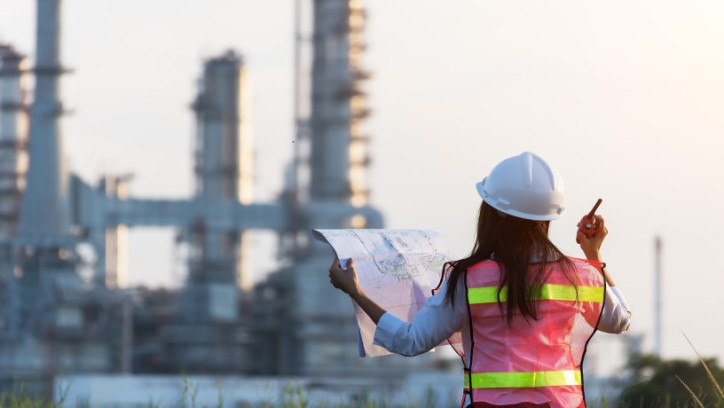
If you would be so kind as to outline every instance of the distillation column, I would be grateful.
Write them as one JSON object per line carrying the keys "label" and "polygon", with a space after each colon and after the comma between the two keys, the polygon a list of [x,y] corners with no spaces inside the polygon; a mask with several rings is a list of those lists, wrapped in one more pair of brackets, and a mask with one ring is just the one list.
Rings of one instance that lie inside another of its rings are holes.
{"label": "distillation column", "polygon": [[367,205],[368,195],[364,171],[369,161],[365,145],[366,139],[362,129],[362,121],[369,113],[362,84],[368,75],[361,66],[361,59],[365,46],[363,36],[366,14],[361,0],[320,0],[314,2],[314,22],[313,45],[311,133],[310,182],[310,200],[315,201],[351,202],[355,206]]}
{"label": "distillation column", "polygon": [[[227,201],[231,200],[251,205],[253,197],[253,150],[250,127],[250,107],[246,71],[241,56],[231,50],[222,56],[210,59],[205,62],[198,96],[193,106],[197,119],[197,131],[195,157],[196,197],[209,202]],[[194,251],[189,270],[188,290],[198,292],[199,310],[206,310],[200,318],[236,321],[237,288],[250,290],[249,251],[249,233],[245,231],[228,231],[208,220],[198,219],[192,229]]]}
{"label": "distillation column", "polygon": [[20,213],[19,236],[32,244],[56,243],[70,235],[69,182],[67,165],[65,161],[61,119],[64,110],[60,97],[61,77],[63,70],[60,60],[60,48],[61,0],[37,0],[36,58],[34,99],[30,111],[30,136],[29,148],[30,162],[27,177],[27,186],[24,192]]}
{"label": "distillation column", "polygon": [[[334,217],[331,210],[353,204],[360,207],[367,203],[367,192],[364,185],[365,155],[360,122],[366,114],[360,62],[365,13],[360,0],[315,0],[313,4],[311,115],[309,122],[310,147],[308,197],[311,202],[329,206],[329,211],[324,211],[308,221],[311,228],[336,228],[365,227],[365,220],[358,220],[358,225],[351,225],[350,220]],[[307,259],[297,263],[291,272],[295,283],[296,304],[294,308],[296,332],[291,352],[282,353],[294,358],[292,365],[298,371],[288,373],[316,376],[353,374],[360,361],[354,354],[357,328],[347,299],[334,293],[325,274],[332,258],[329,248],[317,242],[311,242]]]}
{"label": "distillation column", "polygon": [[248,260],[246,246],[248,241],[245,231],[231,230],[215,221],[215,203],[235,201],[244,204],[252,204],[252,150],[249,123],[246,75],[241,56],[230,50],[222,56],[205,61],[198,94],[193,106],[197,121],[195,154],[196,202],[203,206],[203,214],[191,222],[186,232],[191,249],[186,285],[183,290],[182,318],[179,323],[165,327],[161,334],[174,369],[219,373],[244,372],[247,368],[251,347],[247,342],[244,328],[240,322],[239,305],[241,290],[246,284],[247,272],[242,264]]}
{"label": "distillation column", "polygon": [[20,280],[24,299],[34,299],[22,304],[31,324],[54,324],[60,327],[77,328],[83,325],[82,308],[75,300],[84,288],[76,269],[78,262],[71,233],[69,194],[69,175],[65,160],[61,118],[64,113],[60,95],[60,79],[64,71],[61,65],[61,0],[37,0],[35,88],[33,101],[30,110],[29,143],[29,165],[26,176],[26,184],[22,197],[16,242],[26,247],[20,262],[23,272]]}
{"label": "distillation column", "polygon": [[[366,171],[369,161],[366,136],[363,129],[364,119],[369,115],[363,83],[370,76],[361,66],[365,46],[363,35],[366,19],[366,11],[361,0],[317,0],[312,2],[314,16],[311,98],[311,116],[309,120],[309,166],[308,201],[301,204],[308,210],[305,221],[308,228],[383,228],[382,220],[369,204],[369,189],[366,183]],[[348,298],[338,293],[330,286],[326,272],[334,255],[328,246],[310,241],[308,251],[296,259],[270,293],[281,303],[292,297],[290,312],[279,319],[283,322],[278,328],[277,338],[269,334],[269,343],[275,345],[275,351],[263,366],[278,367],[277,373],[293,375],[363,377],[399,381],[404,375],[430,362],[427,358],[409,359],[391,357],[372,361],[356,356],[358,333],[355,318]]]}
{"label": "distillation column", "polygon": [[0,239],[13,237],[16,233],[21,194],[25,185],[25,175],[28,165],[27,147],[28,129],[28,121],[26,100],[27,80],[25,73],[27,69],[27,62],[24,56],[18,53],[12,46],[0,44]]}
{"label": "distillation column", "polygon": [[71,230],[71,218],[69,196],[69,173],[65,160],[62,127],[61,77],[64,71],[61,64],[61,12],[62,0],[37,0],[36,17],[35,87],[29,118],[28,155],[29,161],[21,200],[17,233],[12,243],[18,250],[13,253],[18,265],[19,331],[22,335],[16,343],[6,345],[16,357],[17,366],[1,364],[0,371],[19,373],[16,379],[35,389],[52,392],[51,380],[56,373],[95,372],[107,371],[110,366],[109,347],[102,335],[88,330],[92,322],[85,310],[99,310],[99,302],[83,295],[87,292],[77,270],[79,260]]}
{"label": "distillation column", "polygon": [[[13,257],[13,247],[10,240],[16,235],[21,195],[25,185],[25,174],[28,166],[27,147],[28,128],[27,89],[27,59],[10,45],[0,44],[0,337],[13,338],[17,333],[19,318],[18,309],[20,300],[15,272],[15,261]],[[0,344],[0,367],[14,367],[14,354],[11,348]]]}

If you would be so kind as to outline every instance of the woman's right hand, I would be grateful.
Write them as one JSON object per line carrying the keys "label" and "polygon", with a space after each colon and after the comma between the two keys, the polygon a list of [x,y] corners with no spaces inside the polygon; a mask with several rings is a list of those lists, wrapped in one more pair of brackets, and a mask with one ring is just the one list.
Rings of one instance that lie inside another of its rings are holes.
{"label": "woman's right hand", "polygon": [[596,234],[589,238],[582,232],[578,229],[576,239],[587,258],[591,260],[600,261],[600,248],[608,232],[603,219],[600,215],[595,215],[596,222],[599,226]]}

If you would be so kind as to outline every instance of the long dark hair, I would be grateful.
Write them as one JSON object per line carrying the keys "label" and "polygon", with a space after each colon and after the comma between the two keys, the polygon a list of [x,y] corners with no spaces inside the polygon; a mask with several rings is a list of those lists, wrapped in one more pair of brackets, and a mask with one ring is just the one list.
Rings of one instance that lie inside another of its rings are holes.
{"label": "long dark hair", "polygon": [[492,259],[497,262],[501,269],[501,279],[498,286],[498,302],[502,311],[501,292],[503,287],[507,287],[507,296],[506,307],[508,323],[511,323],[517,308],[526,320],[538,318],[535,299],[540,292],[542,285],[547,277],[546,268],[551,263],[560,263],[566,277],[575,287],[578,282],[574,264],[548,239],[549,221],[534,221],[508,215],[501,213],[483,201],[479,211],[476,242],[469,256],[454,262],[448,280],[446,299],[453,304],[458,281],[469,267],[487,259]]}

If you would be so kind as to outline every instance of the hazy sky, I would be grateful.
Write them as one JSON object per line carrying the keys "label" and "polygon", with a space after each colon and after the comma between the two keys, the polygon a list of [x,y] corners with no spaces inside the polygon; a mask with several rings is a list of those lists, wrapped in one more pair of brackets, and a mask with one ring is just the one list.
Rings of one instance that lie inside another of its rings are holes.
{"label": "hazy sky", "polygon": [[[634,311],[633,333],[645,333],[650,348],[653,325],[653,241],[657,233],[664,238],[664,356],[694,357],[680,331],[685,331],[702,354],[724,357],[721,339],[724,335],[724,265],[717,254],[724,242],[724,159],[724,3],[713,0],[690,2],[659,0],[588,2],[573,1],[369,0],[367,67],[375,74],[368,87],[373,115],[368,122],[373,158],[370,179],[373,203],[384,212],[389,228],[431,228],[440,231],[457,257],[470,250],[479,199],[473,186],[501,159],[530,149],[557,165],[566,182],[568,213],[553,225],[552,238],[566,253],[580,255],[574,240],[575,223],[600,196],[610,234],[603,248],[604,257]],[[138,196],[187,197],[192,188],[191,151],[194,119],[189,109],[203,60],[232,46],[247,58],[252,80],[258,199],[269,200],[281,188],[283,167],[292,154],[292,1],[212,0],[127,0],[121,1],[65,0],[63,59],[76,72],[64,82],[63,101],[77,111],[64,124],[71,167],[89,182],[105,171],[129,171],[137,174],[131,190]],[[157,284],[173,284],[171,231],[145,230],[132,233],[130,281]],[[32,56],[34,36],[34,1],[0,0],[0,38]],[[258,278],[274,266],[260,253],[255,273]]]}

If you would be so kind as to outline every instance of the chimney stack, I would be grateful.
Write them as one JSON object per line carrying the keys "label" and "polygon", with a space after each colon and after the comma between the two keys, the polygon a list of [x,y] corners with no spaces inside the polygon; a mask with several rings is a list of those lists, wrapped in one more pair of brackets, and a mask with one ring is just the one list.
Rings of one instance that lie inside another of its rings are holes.
{"label": "chimney stack", "polygon": [[661,358],[662,338],[662,244],[662,239],[660,235],[655,238],[655,280],[654,284],[655,292],[655,301],[654,308],[655,312],[654,321],[655,325],[654,330],[654,355]]}
{"label": "chimney stack", "polygon": [[67,166],[65,160],[61,118],[63,114],[63,107],[60,97],[61,76],[64,72],[60,60],[61,0],[37,0],[35,80],[34,96],[30,111],[29,166],[27,177],[27,186],[24,192],[21,206],[18,232],[22,240],[33,245],[55,245],[70,235],[69,180]]}

